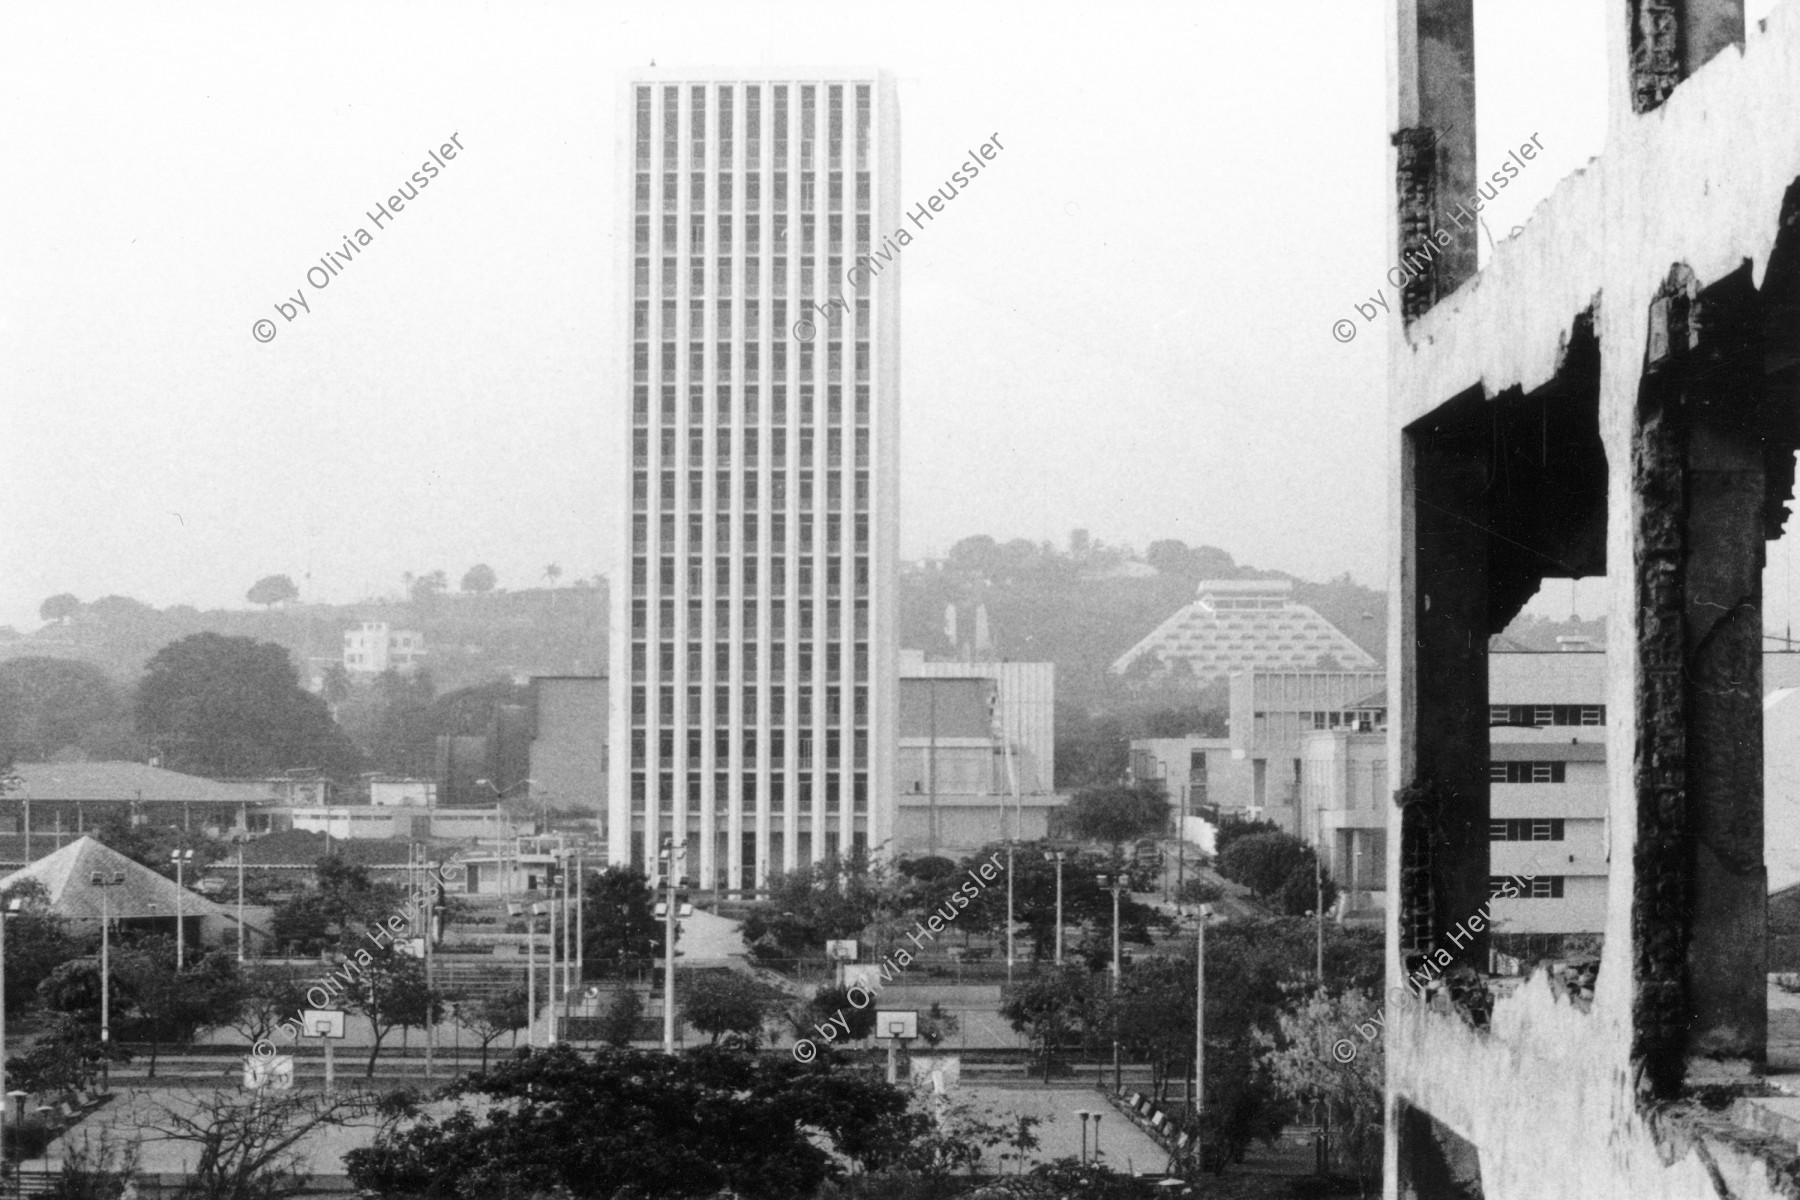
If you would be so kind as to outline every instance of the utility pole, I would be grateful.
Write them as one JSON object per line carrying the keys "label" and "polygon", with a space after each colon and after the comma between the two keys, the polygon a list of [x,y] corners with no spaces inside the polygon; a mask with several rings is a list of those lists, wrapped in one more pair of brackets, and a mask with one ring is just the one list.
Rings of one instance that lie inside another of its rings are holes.
{"label": "utility pole", "polygon": [[685,858],[685,847],[675,845],[672,837],[664,837],[662,856],[664,862],[666,891],[665,920],[664,1014],[664,1053],[672,1056],[675,1052],[675,973],[674,964],[676,933],[676,912],[679,862]]}
{"label": "utility pole", "polygon": [[1203,1160],[1201,1150],[1203,1133],[1201,1120],[1204,1102],[1204,1055],[1205,939],[1206,925],[1210,912],[1210,906],[1202,903],[1198,908],[1197,977],[1197,993],[1195,1019],[1196,1037],[1195,1082],[1191,1105],[1194,1128],[1195,1161],[1198,1166]]}
{"label": "utility pole", "polygon": [[1122,1072],[1118,1031],[1118,1013],[1117,1006],[1122,970],[1120,934],[1120,896],[1127,884],[1122,873],[1096,875],[1097,884],[1110,889],[1113,899],[1113,948],[1111,977],[1111,999],[1112,1045],[1115,1082],[1115,1092],[1122,1090]]}
{"label": "utility pole", "polygon": [[1323,989],[1323,952],[1324,930],[1323,877],[1322,861],[1324,838],[1322,823],[1323,807],[1315,808],[1315,832],[1317,841],[1315,847],[1316,930],[1316,977],[1319,987]]}
{"label": "utility pole", "polygon": [[236,915],[237,937],[237,960],[241,968],[245,962],[244,893],[244,852],[248,839],[247,816],[247,806],[240,805],[240,829],[237,839],[238,846],[237,863],[237,908]]}
{"label": "utility pole", "polygon": [[556,937],[557,921],[556,886],[557,860],[553,859],[545,881],[545,906],[548,911],[548,921],[546,951],[546,1009],[549,1019],[546,1041],[546,1046],[554,1046],[557,1037],[556,1014],[556,961],[557,941]]}

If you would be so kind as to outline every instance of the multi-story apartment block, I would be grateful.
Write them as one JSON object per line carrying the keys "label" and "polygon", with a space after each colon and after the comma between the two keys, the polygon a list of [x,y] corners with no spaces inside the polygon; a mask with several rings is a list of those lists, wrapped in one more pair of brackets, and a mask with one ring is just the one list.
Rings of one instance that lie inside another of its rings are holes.
{"label": "multi-story apartment block", "polygon": [[[1608,874],[1606,764],[1606,655],[1566,651],[1583,648],[1571,643],[1563,652],[1489,652],[1490,883],[1495,950],[1520,957],[1511,934],[1599,934],[1604,928]],[[1533,877],[1515,899],[1502,894],[1507,880]]]}
{"label": "multi-story apartment block", "polygon": [[703,887],[754,889],[774,873],[890,839],[897,525],[898,261],[889,239],[900,229],[898,109],[891,75],[864,70],[635,76],[622,94],[620,237],[630,262],[619,278],[629,379],[620,380],[622,430],[630,447],[613,632],[613,738],[621,764],[609,777],[609,856],[652,866],[664,837],[686,847],[685,871]]}
{"label": "multi-story apartment block", "polygon": [[362,622],[357,629],[346,631],[343,637],[343,666],[348,672],[378,674],[391,668],[402,671],[411,671],[421,662],[425,653],[422,634],[412,630],[392,630],[385,622]]}

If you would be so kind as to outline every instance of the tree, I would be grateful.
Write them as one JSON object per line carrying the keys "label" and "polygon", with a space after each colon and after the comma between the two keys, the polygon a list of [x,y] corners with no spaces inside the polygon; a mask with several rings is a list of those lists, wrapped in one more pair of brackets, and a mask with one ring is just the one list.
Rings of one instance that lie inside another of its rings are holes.
{"label": "tree", "polygon": [[493,568],[484,562],[473,566],[466,571],[460,582],[460,589],[466,593],[484,594],[493,590],[497,583],[497,577]]}
{"label": "tree", "polygon": [[588,875],[583,892],[583,974],[595,977],[626,974],[632,966],[662,956],[667,923],[654,915],[654,898],[644,873],[631,865],[616,865]]}
{"label": "tree", "polygon": [[[1014,850],[1012,872],[1014,919],[1023,925],[1031,941],[1034,961],[1053,954],[1056,929],[1056,863],[1045,858],[1047,843],[1024,843]],[[1082,927],[1089,927],[1110,946],[1112,914],[1112,894],[1097,883],[1097,875],[1109,869],[1103,856],[1092,852],[1069,854],[1062,867],[1065,943]],[[966,932],[987,931],[1004,932],[1007,913],[1005,886],[994,886],[980,893],[957,919]],[[1151,907],[1137,902],[1127,894],[1120,897],[1121,939],[1134,944],[1150,945],[1152,926],[1170,927],[1169,920]],[[1004,845],[989,844],[962,862],[958,875],[998,856],[1001,863],[1006,861]],[[940,901],[938,892],[928,892],[928,907]]]}
{"label": "tree", "polygon": [[342,1125],[349,1114],[367,1103],[368,1098],[341,1092],[330,1098],[311,1091],[263,1092],[255,1105],[245,1103],[240,1094],[221,1090],[207,1095],[184,1097],[179,1104],[160,1101],[145,1124],[159,1139],[186,1143],[196,1149],[183,1160],[194,1163],[181,1194],[184,1200],[280,1200],[304,1191],[309,1180],[305,1156],[297,1152],[296,1145],[320,1127]]}
{"label": "tree", "polygon": [[746,976],[730,970],[697,972],[684,969],[681,973],[678,1000],[683,1019],[697,1030],[709,1035],[713,1045],[717,1045],[722,1035],[733,1032],[751,1038],[760,1031],[771,1005],[765,986]]}
{"label": "tree", "polygon": [[192,851],[192,858],[181,867],[184,880],[197,879],[197,872],[220,860],[228,853],[228,844],[198,831],[185,830],[175,825],[134,824],[128,811],[112,809],[103,814],[94,827],[95,836],[106,845],[145,867],[173,880],[177,872],[171,856],[175,850]]}
{"label": "tree", "polygon": [[884,863],[873,863],[865,853],[830,859],[770,878],[767,901],[748,914],[741,929],[746,942],[767,946],[773,954],[786,957],[823,956],[826,942],[870,935],[878,949],[898,938],[917,905],[918,889]]}
{"label": "tree", "polygon": [[1334,997],[1316,991],[1292,1012],[1279,1014],[1279,1038],[1259,1032],[1258,1040],[1277,1089],[1294,1104],[1323,1104],[1333,1133],[1327,1147],[1339,1151],[1356,1175],[1365,1194],[1380,1175],[1382,1165],[1384,1058],[1380,1035],[1383,1025],[1380,1007],[1366,992],[1354,988]]}
{"label": "tree", "polygon": [[273,1035],[284,1020],[311,1006],[304,994],[315,978],[313,974],[287,966],[258,964],[255,969],[245,972],[241,1001],[228,1023],[252,1045]]}
{"label": "tree", "polygon": [[356,951],[354,959],[346,958],[344,970],[350,972],[352,960],[361,968],[343,990],[342,1001],[347,1010],[361,1014],[369,1020],[373,1038],[365,1076],[371,1078],[385,1037],[395,1029],[421,1028],[442,1020],[442,996],[427,987],[422,961],[385,944],[372,951],[366,945]]}
{"label": "tree", "polygon": [[1234,842],[1242,838],[1264,833],[1280,833],[1284,831],[1273,821],[1259,819],[1227,821],[1218,826],[1215,841],[1215,853],[1222,853]]}
{"label": "tree", "polygon": [[11,755],[25,761],[42,762],[73,754],[92,759],[135,757],[128,705],[118,686],[101,670],[88,662],[28,655],[0,663],[0,755]]}
{"label": "tree", "polygon": [[274,605],[290,602],[298,598],[300,592],[290,577],[284,574],[262,577],[246,592],[246,599],[251,603],[262,605],[271,610]]}
{"label": "tree", "polygon": [[1112,845],[1116,859],[1124,842],[1144,838],[1162,837],[1169,831],[1170,801],[1160,788],[1150,785],[1096,788],[1076,793],[1065,810],[1065,827],[1072,837]]}
{"label": "tree", "polygon": [[382,1131],[370,1147],[349,1151],[344,1162],[355,1186],[376,1194],[446,1197],[637,1196],[692,1200],[729,1190],[750,1197],[812,1196],[852,1165],[870,1171],[893,1161],[929,1133],[929,1117],[921,1121],[903,1090],[819,1063],[803,1067],[786,1055],[766,1058],[708,1047],[680,1055],[603,1050],[589,1059],[561,1045],[501,1062],[491,1073],[460,1078],[447,1089],[450,1096],[481,1095],[480,1117],[467,1107],[441,1120]]}
{"label": "tree", "polygon": [[[98,1036],[98,985],[94,989],[93,1019],[84,1019],[82,1015],[63,1012],[54,1014],[29,1050],[6,1061],[7,1081],[11,1086],[38,1093],[68,1092],[90,1088],[103,1062],[128,1062],[132,1055],[115,1041],[102,1043]],[[97,970],[91,973],[97,981]]]}
{"label": "tree", "polygon": [[375,678],[369,703],[354,705],[355,715],[346,712],[345,723],[374,770],[406,776],[429,776],[435,772],[436,735],[431,723],[435,688],[429,670],[402,672],[391,667]]}
{"label": "tree", "polygon": [[413,603],[422,607],[429,607],[448,587],[446,572],[441,569],[437,569],[419,576],[407,575],[409,597]]}
{"label": "tree", "polygon": [[59,593],[46,599],[40,606],[40,617],[44,620],[65,624],[81,611],[82,606],[77,597],[68,593]]}
{"label": "tree", "polygon": [[557,563],[551,563],[544,568],[544,577],[550,586],[554,587],[563,574],[563,569]]}
{"label": "tree", "polygon": [[63,1162],[60,1172],[52,1179],[51,1190],[42,1194],[50,1200],[122,1200],[138,1170],[139,1144],[133,1140],[120,1145],[114,1143],[111,1130],[102,1125],[95,1134],[84,1130],[78,1142],[72,1135],[63,1142]]}
{"label": "tree", "polygon": [[934,1000],[927,1010],[918,1016],[917,1025],[919,1039],[934,1051],[944,1041],[956,1035],[961,1029],[960,1018],[954,1013],[944,1008],[941,1002]]}
{"label": "tree", "polygon": [[36,879],[25,879],[0,891],[0,905],[8,905],[15,899],[21,902],[20,910],[6,919],[4,975],[6,1011],[17,1017],[37,1002],[37,985],[54,971],[85,952],[89,940],[72,937],[66,924],[49,906],[47,888]]}
{"label": "tree", "polygon": [[[1250,888],[1254,895],[1273,901],[1278,911],[1286,915],[1297,916],[1313,911],[1317,904],[1319,878],[1316,852],[1310,845],[1286,833],[1267,832],[1234,839],[1218,855],[1216,860],[1218,873]],[[1338,892],[1327,873],[1323,878],[1325,907],[1329,908]]]}
{"label": "tree", "polygon": [[848,1027],[843,1036],[845,1041],[862,1041],[875,1031],[876,1011],[873,1005],[867,1002],[859,1008],[851,1002],[851,988],[833,984],[819,988],[806,1007],[805,1014],[809,1023],[822,1025],[835,1020]]}
{"label": "tree", "polygon": [[1076,1033],[1089,1031],[1096,1024],[1104,999],[1094,976],[1079,965],[1067,964],[1060,968],[1031,976],[1004,1001],[999,1011],[1015,1031],[1026,1037],[1044,1061],[1044,1080],[1049,1081],[1054,1054]]}
{"label": "tree", "polygon": [[529,995],[525,987],[513,986],[503,991],[472,1002],[466,1001],[456,1004],[455,1015],[459,1023],[476,1035],[482,1052],[481,1071],[487,1071],[489,1047],[498,1037],[526,1028],[530,1023]]}
{"label": "tree", "polygon": [[118,1022],[127,1038],[152,1044],[147,1075],[153,1078],[162,1043],[187,1044],[204,1030],[228,1025],[245,1002],[246,990],[234,957],[222,951],[214,951],[186,971],[177,968],[174,941],[165,937],[145,938],[128,950],[119,951],[119,973],[127,982],[134,1001]]}
{"label": "tree", "polygon": [[600,1037],[610,1046],[616,1049],[625,1049],[637,1035],[643,1016],[645,1006],[642,999],[634,988],[626,985],[617,992],[600,1020]]}
{"label": "tree", "polygon": [[164,765],[174,770],[223,777],[267,775],[295,767],[315,767],[340,778],[353,778],[362,763],[354,745],[332,720],[324,701],[300,688],[286,649],[273,643],[203,632],[162,647],[150,660],[134,706],[138,734],[161,754]]}

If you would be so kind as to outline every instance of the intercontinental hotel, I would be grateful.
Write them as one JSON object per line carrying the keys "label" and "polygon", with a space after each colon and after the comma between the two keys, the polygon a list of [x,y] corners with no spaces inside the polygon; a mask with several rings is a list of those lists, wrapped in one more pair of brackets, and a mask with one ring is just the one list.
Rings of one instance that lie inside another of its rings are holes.
{"label": "intercontinental hotel", "polygon": [[[891,837],[895,681],[899,270],[890,267],[848,288],[845,273],[900,221],[898,117],[892,77],[874,70],[758,75],[650,73],[634,76],[620,100],[619,162],[624,330],[630,379],[618,381],[630,455],[612,614],[609,858],[653,869],[664,837],[686,847],[685,871],[700,888],[749,889],[807,862],[879,847]],[[792,330],[804,313],[817,325],[811,341],[797,341]]]}

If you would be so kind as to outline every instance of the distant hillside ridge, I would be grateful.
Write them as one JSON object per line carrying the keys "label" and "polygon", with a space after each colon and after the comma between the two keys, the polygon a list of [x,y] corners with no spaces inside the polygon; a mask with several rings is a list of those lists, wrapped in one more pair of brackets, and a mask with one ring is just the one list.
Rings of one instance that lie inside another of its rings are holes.
{"label": "distant hillside ridge", "polygon": [[0,660],[34,655],[89,661],[120,682],[135,682],[150,657],[163,646],[195,633],[210,632],[273,642],[288,649],[304,679],[312,661],[342,661],[344,633],[368,620],[422,633],[425,647],[424,660],[440,693],[514,674],[600,674],[607,669],[608,594],[604,579],[566,586],[469,593],[436,592],[414,600],[370,600],[338,605],[294,601],[261,609],[199,609],[183,604],[160,610],[127,597],[109,596],[85,605],[65,620],[49,622],[33,634],[0,642]]}

